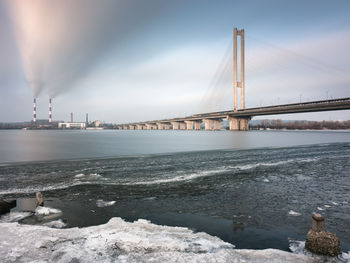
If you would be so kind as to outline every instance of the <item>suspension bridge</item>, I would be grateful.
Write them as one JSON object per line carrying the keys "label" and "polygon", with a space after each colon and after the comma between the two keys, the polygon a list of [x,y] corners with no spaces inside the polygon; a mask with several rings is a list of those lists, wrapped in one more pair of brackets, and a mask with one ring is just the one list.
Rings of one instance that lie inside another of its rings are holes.
{"label": "suspension bridge", "polygon": [[[117,129],[128,130],[200,130],[203,122],[205,130],[220,130],[222,120],[227,119],[229,123],[229,129],[235,131],[247,131],[249,128],[249,120],[255,116],[297,113],[344,110],[350,109],[350,98],[343,98],[322,100],[269,106],[252,108],[245,108],[245,62],[244,39],[244,29],[239,30],[234,27],[233,39],[233,110],[196,114],[188,116],[182,117],[147,121],[119,124],[115,125]],[[240,38],[240,59],[238,62],[238,38]]]}

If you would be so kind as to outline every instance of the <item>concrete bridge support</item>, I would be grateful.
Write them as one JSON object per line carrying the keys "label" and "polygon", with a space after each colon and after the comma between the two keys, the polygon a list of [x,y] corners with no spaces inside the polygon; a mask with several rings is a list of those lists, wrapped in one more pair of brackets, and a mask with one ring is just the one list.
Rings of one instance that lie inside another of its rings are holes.
{"label": "concrete bridge support", "polygon": [[157,125],[153,123],[146,123],[146,130],[157,130]]}
{"label": "concrete bridge support", "polygon": [[217,119],[213,120],[213,130],[221,130],[221,125],[222,119]]}
{"label": "concrete bridge support", "polygon": [[204,119],[205,129],[206,130],[221,130],[221,123],[222,119]]}
{"label": "concrete bridge support", "polygon": [[229,128],[230,130],[239,131],[245,131],[249,130],[249,120],[251,119],[250,117],[242,118],[237,118],[228,116],[227,118],[229,121]]}
{"label": "concrete bridge support", "polygon": [[179,130],[179,122],[171,122],[173,129],[174,130]]}
{"label": "concrete bridge support", "polygon": [[182,130],[186,130],[186,123],[184,122],[180,122],[179,125],[179,129]]}
{"label": "concrete bridge support", "polygon": [[166,130],[170,130],[170,124],[168,123],[164,123],[163,125],[163,129]]}
{"label": "concrete bridge support", "polygon": [[200,120],[196,121],[194,121],[194,130],[200,130],[201,129],[201,125],[202,121]]}
{"label": "concrete bridge support", "polygon": [[163,130],[164,128],[164,124],[159,122],[156,123],[157,127],[158,130]]}
{"label": "concrete bridge support", "polygon": [[249,129],[249,120],[251,119],[245,118],[241,118],[240,121],[240,130],[243,131],[248,131]]}
{"label": "concrete bridge support", "polygon": [[192,121],[185,121],[187,131],[188,130],[193,130],[194,124],[194,122]]}
{"label": "concrete bridge support", "polygon": [[204,119],[203,122],[204,120],[205,130],[212,130],[212,121],[214,120],[210,119]]}

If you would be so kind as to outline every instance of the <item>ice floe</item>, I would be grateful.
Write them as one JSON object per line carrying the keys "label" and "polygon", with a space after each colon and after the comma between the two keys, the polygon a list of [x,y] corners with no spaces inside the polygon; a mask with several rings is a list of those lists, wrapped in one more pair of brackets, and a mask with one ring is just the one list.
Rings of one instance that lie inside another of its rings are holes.
{"label": "ice floe", "polygon": [[35,211],[35,215],[44,215],[57,214],[62,212],[61,210],[53,208],[48,207],[38,206]]}
{"label": "ice floe", "polygon": [[97,208],[98,207],[103,207],[112,206],[117,202],[115,201],[104,201],[100,199],[96,201]]}
{"label": "ice floe", "polygon": [[136,185],[134,184],[141,185],[145,185],[160,184],[177,182],[190,181],[194,180],[198,178],[211,176],[226,172],[230,170],[227,168],[221,168],[223,169],[210,170],[202,171],[195,173],[182,175],[168,178],[164,179],[159,179],[148,181],[135,182],[129,183],[125,183],[125,185]]}
{"label": "ice floe", "polygon": [[120,218],[113,218],[106,224],[84,228],[54,229],[43,226],[23,225],[16,223],[0,223],[0,257],[3,263],[16,261],[25,262],[154,262],[284,262],[318,262],[306,255],[292,253],[274,249],[256,250],[234,249],[233,245],[225,242],[218,238],[205,233],[195,233],[189,229],[181,227],[172,227],[153,224],[146,220],[140,219],[132,223],[127,222]]}
{"label": "ice floe", "polygon": [[60,220],[56,220],[45,223],[43,225],[48,227],[55,228],[62,228],[66,226],[66,223],[63,222],[62,219],[58,219]]}
{"label": "ice floe", "polygon": [[300,216],[301,214],[301,213],[291,210],[288,212],[288,215],[295,216]]}
{"label": "ice floe", "polygon": [[89,181],[90,180],[94,181],[95,180],[100,180],[105,178],[101,175],[96,173],[86,174],[81,173],[79,174],[78,174],[74,176],[75,180],[81,179]]}

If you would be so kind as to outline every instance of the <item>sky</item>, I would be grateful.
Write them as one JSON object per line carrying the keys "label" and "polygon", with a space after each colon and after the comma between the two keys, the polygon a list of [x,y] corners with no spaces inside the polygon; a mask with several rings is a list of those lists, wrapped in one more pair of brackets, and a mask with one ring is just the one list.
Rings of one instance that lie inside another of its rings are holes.
{"label": "sky", "polygon": [[[48,119],[48,98],[53,97],[53,120],[69,120],[72,111],[76,121],[84,121],[87,112],[90,119],[114,123],[134,122],[186,116],[199,113],[233,109],[232,39],[234,27],[245,29],[245,40],[246,108],[331,98],[350,97],[350,2],[346,0],[326,1],[282,1],[278,0],[260,1],[150,0],[146,1],[138,0],[0,0],[0,122],[29,121],[32,117],[33,97],[37,98],[37,119]],[[259,117],[266,118],[321,120],[349,120],[350,111],[315,113]]]}

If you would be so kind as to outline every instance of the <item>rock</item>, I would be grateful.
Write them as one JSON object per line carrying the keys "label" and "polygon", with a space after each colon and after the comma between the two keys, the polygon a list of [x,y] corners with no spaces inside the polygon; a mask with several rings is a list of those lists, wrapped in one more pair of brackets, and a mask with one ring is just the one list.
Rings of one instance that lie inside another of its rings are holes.
{"label": "rock", "polygon": [[9,213],[11,209],[12,208],[16,206],[16,200],[15,200],[8,202],[4,201],[1,197],[0,199],[0,215],[7,213]]}
{"label": "rock", "polygon": [[334,233],[326,232],[324,229],[324,220],[321,214],[314,214],[312,217],[312,227],[307,234],[307,239],[305,245],[306,249],[314,253],[319,254],[331,256],[335,256],[341,253],[340,244],[339,238]]}
{"label": "rock", "polygon": [[36,192],[36,196],[37,206],[44,206],[44,200],[42,195],[41,192]]}

